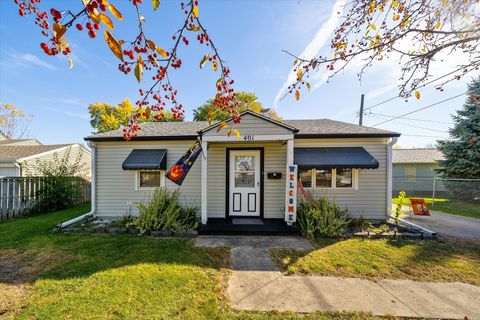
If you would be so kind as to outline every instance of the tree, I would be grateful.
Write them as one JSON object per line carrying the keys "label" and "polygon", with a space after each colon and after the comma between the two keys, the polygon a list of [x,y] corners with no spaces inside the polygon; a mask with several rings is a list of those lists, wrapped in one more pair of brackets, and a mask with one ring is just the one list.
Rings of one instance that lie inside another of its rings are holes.
{"label": "tree", "polygon": [[[193,120],[196,121],[207,121],[211,122],[217,120],[225,120],[231,117],[230,113],[222,110],[215,107],[215,99],[213,98],[208,100],[194,111]],[[259,113],[263,113],[264,109],[263,105],[257,101],[258,97],[253,93],[240,91],[235,93],[235,98],[238,104],[237,112],[241,112],[245,110],[250,110]],[[271,118],[278,120],[282,118],[272,109],[268,109],[268,113]]]}
{"label": "tree", "polygon": [[107,103],[101,103],[97,102],[89,105],[88,109],[91,117],[90,123],[97,133],[113,130],[128,126],[131,119],[136,117],[136,122],[139,123],[148,121],[152,122],[177,121],[183,121],[183,118],[175,118],[171,111],[166,111],[163,117],[150,113],[149,109],[143,108],[139,112],[131,103],[128,98],[124,100],[124,101],[114,107]]}
{"label": "tree", "polygon": [[24,137],[27,132],[29,125],[31,121],[31,115],[27,116],[23,111],[17,108],[12,104],[4,104],[0,101],[0,131],[6,136],[8,140],[19,139]]}
{"label": "tree", "polygon": [[453,116],[454,123],[454,127],[449,130],[451,139],[438,141],[438,147],[444,154],[445,160],[440,162],[440,167],[438,171],[443,177],[456,178],[480,178],[480,77],[471,82],[468,87],[468,97],[462,109],[457,111],[457,115]]}
{"label": "tree", "polygon": [[[170,80],[170,74],[172,70],[181,68],[182,60],[179,54],[180,45],[188,46],[192,37],[207,49],[200,59],[200,69],[208,63],[215,72],[219,71],[219,77],[215,84],[216,92],[215,105],[223,111],[228,111],[235,117],[237,105],[232,86],[234,82],[230,77],[230,70],[222,59],[212,39],[199,19],[199,0],[191,0],[185,3],[180,3],[181,11],[184,15],[183,24],[172,36],[173,45],[171,49],[166,50],[156,44],[151,36],[145,32],[144,25],[146,20],[141,11],[143,0],[129,0],[136,15],[136,21],[132,21],[128,33],[137,35],[130,40],[118,39],[112,34],[114,27],[113,18],[119,21],[123,20],[122,14],[114,4],[118,1],[112,0],[88,0],[61,2],[61,9],[51,8],[48,13],[41,8],[41,0],[14,0],[19,6],[18,12],[20,16],[34,16],[36,25],[40,28],[42,35],[48,39],[39,45],[46,55],[53,56],[60,54],[65,55],[69,62],[69,68],[73,67],[73,63],[69,56],[73,51],[66,38],[73,27],[79,31],[85,30],[90,38],[96,38],[98,30],[104,28],[103,35],[106,43],[112,52],[120,62],[118,68],[124,74],[133,73],[138,82],[142,82],[145,69],[153,74],[147,78],[153,78],[153,83],[145,89],[139,89],[140,97],[135,103],[137,114],[129,120],[123,137],[128,140],[138,135],[139,126],[137,122],[140,113],[154,114],[160,118],[167,116],[167,110],[171,110],[171,116],[175,119],[183,119],[184,111],[183,106],[177,99],[177,92]],[[150,0],[154,10],[158,9],[161,0]]]}
{"label": "tree", "polygon": [[[360,79],[367,68],[394,55],[401,58],[401,75],[398,95],[407,98],[413,94],[420,100],[419,89],[431,83],[430,63],[442,54],[463,53],[468,56],[465,60],[440,78],[436,88],[442,91],[445,84],[480,68],[480,56],[477,51],[480,40],[480,13],[477,0],[350,0],[345,4],[339,25],[331,41],[331,53],[311,59],[306,59],[287,52],[295,58],[294,69],[298,77],[289,88],[289,93],[294,93],[296,100],[300,99],[301,88],[311,89],[308,79],[312,71],[327,72],[330,78],[343,71],[354,59],[361,60]],[[234,83],[230,76],[230,70],[222,59],[217,48],[199,18],[199,0],[192,0],[179,4],[184,15],[183,25],[172,35],[173,45],[171,49],[166,50],[156,44],[150,34],[146,34],[143,27],[146,20],[141,11],[142,0],[130,0],[137,18],[127,29],[130,34],[134,31],[135,37],[129,40],[118,39],[110,32],[115,29],[112,19],[123,20],[122,14],[114,5],[115,0],[80,0],[77,8],[50,9],[49,14],[40,8],[41,0],[14,0],[19,6],[19,16],[33,15],[42,34],[48,39],[40,45],[45,54],[52,56],[62,53],[69,59],[69,66],[73,66],[69,56],[72,52],[66,37],[74,25],[78,31],[86,30],[90,38],[96,38],[98,29],[105,28],[103,36],[112,53],[120,60],[119,70],[126,74],[133,72],[138,82],[142,81],[145,70],[152,72],[153,83],[146,90],[139,89],[140,97],[136,102],[137,114],[146,109],[162,118],[167,110],[171,110],[174,118],[183,117],[184,109],[177,99],[177,92],[170,80],[171,69],[180,69],[183,63],[178,51],[180,45],[188,46],[192,36],[208,49],[202,54],[199,65],[201,69],[208,63],[215,72],[219,70],[219,77],[215,84],[216,91],[213,106],[220,111],[230,113],[238,123],[238,103],[232,87]],[[124,136],[127,140],[136,136],[139,128],[136,117],[131,117]],[[158,9],[161,0],[151,0],[154,10]],[[64,7],[74,2],[61,2]]]}
{"label": "tree", "polygon": [[304,86],[309,90],[308,76],[312,71],[325,70],[329,75],[329,79],[340,73],[355,60],[360,60],[361,70],[358,75],[360,80],[365,70],[379,61],[387,59],[394,55],[400,59],[402,75],[399,81],[399,96],[407,98],[414,94],[416,98],[420,99],[419,89],[431,83],[430,64],[442,54],[466,53],[467,58],[440,78],[441,82],[436,85],[437,90],[442,90],[445,84],[480,68],[480,56],[477,51],[480,41],[480,14],[478,10],[478,1],[461,0],[358,0],[348,1],[343,9],[344,15],[340,17],[340,23],[334,32],[331,42],[331,53],[311,59],[306,59],[285,51],[294,57],[294,70],[297,74],[297,79],[289,88],[289,94],[294,92],[297,101],[300,97],[300,91]]}

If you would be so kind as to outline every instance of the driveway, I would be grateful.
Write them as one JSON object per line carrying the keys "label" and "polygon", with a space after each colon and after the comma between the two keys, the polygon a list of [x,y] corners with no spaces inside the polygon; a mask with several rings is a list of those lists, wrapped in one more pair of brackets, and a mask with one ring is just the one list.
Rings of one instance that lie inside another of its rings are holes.
{"label": "driveway", "polygon": [[228,293],[232,307],[242,310],[271,311],[275,310],[284,311],[308,312],[321,311],[362,311],[384,316],[389,315],[405,317],[415,317],[461,319],[468,315],[472,319],[480,319],[480,286],[455,282],[447,283],[420,282],[408,280],[384,280],[374,281],[362,279],[315,276],[286,276],[277,270],[269,254],[269,249],[281,247],[302,250],[310,250],[314,247],[308,242],[297,237],[223,236],[201,236],[196,239],[196,245],[209,247],[226,246],[231,248],[232,272],[229,281]]}
{"label": "driveway", "polygon": [[430,211],[431,216],[413,216],[407,215],[401,217],[403,219],[424,227],[437,232],[439,236],[444,236],[467,239],[480,239],[480,219],[473,218],[456,215],[435,211]]}

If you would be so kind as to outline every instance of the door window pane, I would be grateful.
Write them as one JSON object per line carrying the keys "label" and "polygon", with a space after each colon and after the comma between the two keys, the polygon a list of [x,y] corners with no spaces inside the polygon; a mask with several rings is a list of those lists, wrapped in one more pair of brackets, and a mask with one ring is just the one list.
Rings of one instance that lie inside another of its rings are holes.
{"label": "door window pane", "polygon": [[298,172],[299,178],[301,181],[304,188],[311,188],[312,186],[312,171],[310,168],[309,170],[303,169],[299,169]]}
{"label": "door window pane", "polygon": [[139,173],[140,177],[139,185],[142,189],[142,187],[160,187],[160,171],[142,171]]}
{"label": "door window pane", "polygon": [[255,156],[236,156],[235,159],[235,170],[238,171],[254,171],[255,169]]}
{"label": "door window pane", "polygon": [[236,172],[235,175],[235,187],[247,187],[251,188],[255,187],[255,173],[253,172]]}
{"label": "door window pane", "polygon": [[316,187],[319,188],[331,188],[332,186],[332,169],[316,169]]}
{"label": "door window pane", "polygon": [[336,169],[336,187],[339,188],[351,188],[352,186],[352,169],[350,168],[344,168],[340,169]]}

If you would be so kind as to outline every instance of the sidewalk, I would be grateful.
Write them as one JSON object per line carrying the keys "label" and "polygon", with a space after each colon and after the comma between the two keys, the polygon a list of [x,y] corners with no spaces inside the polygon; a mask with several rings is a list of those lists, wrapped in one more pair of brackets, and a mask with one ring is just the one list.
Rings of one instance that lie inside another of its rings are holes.
{"label": "sidewalk", "polygon": [[233,273],[229,281],[228,291],[232,305],[235,309],[266,311],[276,310],[283,311],[310,312],[321,310],[330,311],[357,311],[370,312],[375,315],[390,315],[407,317],[452,318],[462,319],[467,315],[472,319],[480,319],[480,287],[461,283],[441,283],[419,282],[407,280],[386,280],[374,281],[362,279],[313,276],[285,276],[276,269],[268,253],[270,248],[278,247],[300,249],[312,249],[311,244],[300,238],[289,237],[198,237],[197,246],[231,246]]}

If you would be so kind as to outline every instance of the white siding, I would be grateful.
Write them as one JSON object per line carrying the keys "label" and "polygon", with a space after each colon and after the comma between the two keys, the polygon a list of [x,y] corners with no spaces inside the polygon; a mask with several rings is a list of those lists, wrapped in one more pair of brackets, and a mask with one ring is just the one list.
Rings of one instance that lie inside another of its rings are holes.
{"label": "white siding", "polygon": [[[258,142],[256,143],[209,143],[208,156],[208,218],[224,218],[226,209],[226,148],[250,148],[264,147],[264,218],[284,218],[285,187],[286,151],[286,146],[279,142]],[[282,179],[274,180],[267,179],[267,172],[282,172]]]}
{"label": "white siding", "polygon": [[386,161],[387,145],[386,139],[358,139],[295,139],[295,147],[352,147],[356,146],[365,148],[380,164],[378,169],[360,169],[358,177],[358,190],[348,189],[328,189],[314,190],[313,193],[318,196],[327,196],[329,199],[334,200],[343,207],[348,208],[349,214],[354,217],[362,216],[367,219],[385,219],[386,209],[386,201],[387,165]]}
{"label": "white siding", "polygon": [[[145,199],[152,191],[150,190],[136,190],[135,181],[136,170],[122,170],[122,163],[133,149],[167,149],[167,168],[169,168],[182,156],[195,141],[137,141],[133,142],[98,142],[97,145],[96,161],[97,165],[96,188],[97,192],[96,199],[96,211],[98,216],[120,216],[125,214],[127,209],[127,202],[133,203],[133,214],[139,213],[134,204]],[[201,188],[200,190],[201,159],[198,158],[183,183],[180,189],[180,200],[183,205],[195,206],[200,210]],[[180,187],[166,179],[166,189],[172,191]]]}
{"label": "white siding", "polygon": [[20,169],[13,164],[13,162],[6,162],[4,163],[0,163],[0,178],[3,177],[18,177],[20,174]]}
{"label": "white siding", "polygon": [[[51,161],[54,159],[54,155],[57,154],[58,155],[58,159],[62,159],[67,151],[68,148],[62,148],[57,151],[40,154],[34,157],[30,157],[26,160],[22,162],[22,176],[33,175],[37,175],[38,173],[35,168],[37,160],[44,161]],[[83,169],[79,176],[90,178],[91,174],[91,156],[90,152],[84,149],[79,144],[75,144],[69,147],[71,150],[69,159],[71,163],[75,162],[80,152],[82,153],[81,160],[80,160],[83,164]]]}
{"label": "white siding", "polygon": [[[289,129],[279,125],[257,117],[250,114],[246,114],[241,117],[241,122],[238,124],[234,124],[231,122],[228,123],[229,127],[236,129],[240,132],[241,135],[279,135],[290,134],[293,132]],[[223,129],[217,132],[217,128],[214,128],[204,133],[205,136],[225,136],[228,129]]]}

